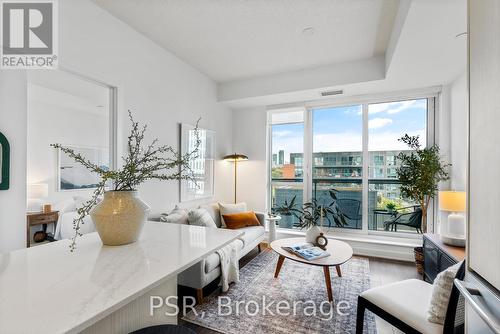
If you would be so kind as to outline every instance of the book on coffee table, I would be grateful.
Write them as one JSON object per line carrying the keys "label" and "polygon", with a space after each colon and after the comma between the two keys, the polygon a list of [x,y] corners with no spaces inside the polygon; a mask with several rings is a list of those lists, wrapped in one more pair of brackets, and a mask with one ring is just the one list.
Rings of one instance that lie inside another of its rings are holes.
{"label": "book on coffee table", "polygon": [[300,244],[296,244],[291,246],[283,247],[282,248],[287,251],[296,255],[306,260],[310,261],[330,256],[330,254],[322,249],[309,243],[302,243]]}

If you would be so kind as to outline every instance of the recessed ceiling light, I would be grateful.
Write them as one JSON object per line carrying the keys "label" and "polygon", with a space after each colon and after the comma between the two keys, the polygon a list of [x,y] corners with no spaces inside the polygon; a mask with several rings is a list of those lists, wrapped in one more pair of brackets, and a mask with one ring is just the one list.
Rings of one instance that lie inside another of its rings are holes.
{"label": "recessed ceiling light", "polygon": [[310,36],[314,35],[315,31],[314,27],[308,27],[302,30],[302,34],[306,36]]}

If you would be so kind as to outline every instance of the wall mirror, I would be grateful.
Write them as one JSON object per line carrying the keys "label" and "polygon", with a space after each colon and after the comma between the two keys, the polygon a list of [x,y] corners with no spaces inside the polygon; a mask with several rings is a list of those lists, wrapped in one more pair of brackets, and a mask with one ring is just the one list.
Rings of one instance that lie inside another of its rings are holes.
{"label": "wall mirror", "polygon": [[9,189],[9,184],[10,162],[10,147],[7,139],[0,131],[0,190],[5,190]]}

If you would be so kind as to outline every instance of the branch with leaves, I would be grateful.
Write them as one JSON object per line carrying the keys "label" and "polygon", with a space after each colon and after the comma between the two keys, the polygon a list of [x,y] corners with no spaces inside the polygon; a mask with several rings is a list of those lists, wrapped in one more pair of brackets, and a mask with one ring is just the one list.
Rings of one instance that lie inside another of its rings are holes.
{"label": "branch with leaves", "polygon": [[93,193],[92,197],[77,209],[78,217],[74,219],[73,226],[75,233],[71,241],[70,251],[76,250],[76,238],[83,235],[80,231],[81,226],[93,207],[98,204],[100,196],[104,194],[106,188],[111,182],[113,191],[135,191],[139,185],[149,180],[158,180],[162,181],[175,180],[190,180],[197,186],[197,181],[191,166],[191,162],[198,158],[201,141],[198,128],[200,118],[196,123],[194,131],[195,144],[192,150],[186,153],[182,154],[171,146],[166,145],[158,146],[158,139],[153,140],[148,146],[143,146],[147,125],[142,126],[134,120],[131,112],[129,110],[129,117],[132,127],[127,143],[127,154],[122,158],[123,166],[118,170],[114,171],[98,166],[71,148],[65,147],[60,144],[50,144],[54,148],[59,149],[91,172],[97,174],[101,179]]}

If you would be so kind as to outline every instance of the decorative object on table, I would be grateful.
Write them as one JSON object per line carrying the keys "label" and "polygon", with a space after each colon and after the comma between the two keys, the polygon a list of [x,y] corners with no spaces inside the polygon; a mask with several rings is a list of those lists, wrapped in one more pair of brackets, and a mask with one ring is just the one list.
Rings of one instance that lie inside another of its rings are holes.
{"label": "decorative object on table", "polygon": [[28,212],[39,212],[43,211],[43,199],[48,197],[48,184],[41,183],[39,184],[29,184],[27,191],[28,203],[27,208]]}
{"label": "decorative object on table", "polygon": [[395,202],[390,201],[386,203],[386,208],[388,213],[391,214],[395,211],[397,206]]}
{"label": "decorative object on table", "polygon": [[6,137],[0,132],[0,190],[8,190],[10,183],[10,146],[8,141]]}
{"label": "decorative object on table", "polygon": [[[71,241],[70,250],[74,252],[77,237],[83,235],[80,231],[80,224],[89,213],[104,245],[122,245],[135,242],[139,236],[150,209],[138,196],[136,188],[146,181],[153,179],[162,181],[173,180],[192,180],[196,185],[196,180],[190,162],[197,157],[201,141],[198,138],[198,131],[193,132],[196,139],[193,150],[182,155],[169,145],[157,146],[157,139],[147,146],[142,146],[147,126],[140,127],[138,122],[135,122],[129,110],[129,118],[132,124],[132,129],[128,138],[127,149],[127,155],[123,157],[123,167],[118,170],[109,170],[96,165],[72,149],[58,144],[51,144],[54,148],[59,149],[81,165],[99,176],[100,180],[90,199],[77,209],[78,216],[74,221],[75,233]],[[106,183],[113,180],[113,190],[105,192]],[[104,199],[99,202],[99,197],[104,194]]]}
{"label": "decorative object on table", "polygon": [[328,239],[322,234],[324,233],[320,233],[320,234],[316,239],[314,244],[324,250],[328,244]]}
{"label": "decorative object on table", "polygon": [[[98,187],[101,180],[99,175],[73,159],[67,155],[60,149],[58,149],[58,158],[57,179],[58,191],[62,191],[86,189],[94,189]],[[71,146],[66,146],[64,147],[80,154],[83,159],[105,171],[109,170],[109,147],[93,147]]]}
{"label": "decorative object on table", "polygon": [[465,247],[466,235],[466,230],[465,217],[462,213],[466,211],[466,193],[461,191],[439,191],[439,202],[440,210],[449,212],[446,223],[441,225],[441,238],[444,243],[454,246]]}
{"label": "decorative object on table", "polygon": [[438,182],[450,179],[447,170],[452,164],[442,161],[439,153],[439,148],[436,144],[429,147],[421,148],[419,141],[419,136],[410,136],[406,134],[398,140],[407,145],[412,151],[403,151],[398,154],[397,158],[400,162],[400,166],[396,170],[398,178],[401,183],[400,191],[403,197],[413,200],[420,205],[422,212],[422,229],[425,234],[427,231],[427,210],[431,199],[435,197],[438,191]]}
{"label": "decorative object on table", "polygon": [[299,221],[298,227],[301,229],[307,228],[306,237],[306,241],[310,243],[314,243],[321,232],[319,225],[323,226],[325,217],[329,224],[330,227],[333,218],[336,226],[341,227],[346,226],[346,216],[340,209],[337,203],[337,190],[331,189],[329,192],[332,202],[327,206],[319,204],[317,200],[313,199],[309,202],[304,203],[300,209],[296,203],[296,196],[293,197],[289,203],[286,199],[282,206],[275,207],[274,212],[284,215],[296,217]]}
{"label": "decorative object on table", "polygon": [[48,213],[52,212],[52,205],[50,204],[44,204],[43,207],[43,213]]}
{"label": "decorative object on table", "polygon": [[234,153],[234,154],[227,155],[223,157],[223,160],[230,161],[234,162],[234,203],[237,203],[237,163],[241,161],[246,161],[249,159],[246,155]]}
{"label": "decorative object on table", "polygon": [[[344,317],[336,311],[337,304],[325,303],[325,282],[323,270],[320,266],[312,266],[289,260],[283,266],[280,273],[281,279],[274,279],[273,275],[278,256],[275,252],[264,251],[253,259],[240,270],[240,283],[234,286],[225,294],[230,302],[229,306],[234,310],[237,304],[245,301],[250,304],[255,302],[261,304],[264,295],[266,299],[266,305],[272,303],[272,315],[259,313],[252,316],[234,312],[225,316],[220,315],[219,297],[222,295],[217,291],[205,298],[204,303],[194,306],[195,312],[190,312],[184,316],[183,320],[224,333],[271,333],[276,334],[295,333],[338,334],[353,333],[356,323],[356,312],[355,308],[357,297],[361,292],[370,288],[370,271],[368,259],[355,257],[342,265],[343,278],[334,277],[331,282],[335,301],[345,301],[351,308]],[[288,300],[291,304],[297,300],[297,312],[276,312],[276,304],[282,300]],[[311,316],[304,307],[314,304],[318,311],[323,304],[325,313],[332,314],[331,320],[321,316]],[[365,318],[365,333],[377,333],[374,315],[368,312]]]}
{"label": "decorative object on table", "polygon": [[180,180],[180,201],[183,202],[212,197],[214,196],[214,187],[216,140],[216,135],[215,131],[201,128],[187,124],[180,124],[181,138],[181,155],[185,155],[194,150],[197,144],[199,148],[197,156],[190,160],[189,164],[193,174],[193,180],[188,180],[184,179]]}
{"label": "decorative object on table", "polygon": [[53,235],[48,233],[47,234],[47,230],[48,224],[54,224],[54,231],[56,230],[59,217],[59,211],[54,211],[46,213],[42,212],[27,213],[26,228],[26,244],[29,248],[31,244],[31,238],[30,227],[42,225],[42,231],[37,231],[34,236],[34,242],[41,242],[46,240],[53,241]]}

